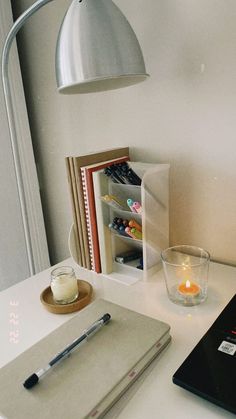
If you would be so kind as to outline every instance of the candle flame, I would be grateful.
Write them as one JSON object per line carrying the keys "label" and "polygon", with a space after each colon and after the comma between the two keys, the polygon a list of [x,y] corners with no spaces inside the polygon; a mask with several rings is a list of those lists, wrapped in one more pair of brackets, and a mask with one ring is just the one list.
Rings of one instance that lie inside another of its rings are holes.
{"label": "candle flame", "polygon": [[190,288],[191,284],[189,280],[187,280],[185,286],[186,284],[186,288]]}

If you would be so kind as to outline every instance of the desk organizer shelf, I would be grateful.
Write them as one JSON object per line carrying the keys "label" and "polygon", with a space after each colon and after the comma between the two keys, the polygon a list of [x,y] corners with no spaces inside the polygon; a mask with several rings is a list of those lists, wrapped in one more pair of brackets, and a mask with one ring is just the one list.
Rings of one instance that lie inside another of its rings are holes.
{"label": "desk organizer shelf", "polygon": [[[141,186],[118,184],[113,182],[101,171],[93,173],[94,192],[95,198],[97,222],[102,273],[108,275],[112,279],[117,280],[128,285],[133,283],[140,279],[147,279],[160,269],[161,264],[160,255],[162,249],[168,247],[169,243],[169,164],[154,164],[135,162],[128,162],[133,170],[142,178],[142,182]],[[142,225],[142,240],[138,240],[120,235],[112,232],[109,227],[114,217],[119,217],[125,219],[135,219],[138,223]],[[123,202],[126,202],[128,198],[132,198],[132,200],[141,202],[142,208],[142,214],[134,213],[128,210],[124,210],[116,208],[108,204],[100,198],[107,194],[114,195]],[[115,258],[119,253],[135,249],[142,250],[143,256],[143,270],[137,268],[138,260],[126,264],[116,263]],[[74,231],[72,226],[69,239],[69,247],[72,256],[77,263],[74,242]]]}

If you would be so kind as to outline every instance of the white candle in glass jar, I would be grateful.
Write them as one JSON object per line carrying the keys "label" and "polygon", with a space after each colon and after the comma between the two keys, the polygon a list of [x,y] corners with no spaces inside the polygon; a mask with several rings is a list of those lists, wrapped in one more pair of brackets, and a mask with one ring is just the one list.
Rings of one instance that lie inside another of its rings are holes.
{"label": "white candle in glass jar", "polygon": [[64,304],[69,303],[75,300],[78,296],[78,287],[77,280],[74,273],[73,269],[69,267],[63,267],[57,268],[51,273],[51,288],[53,295],[54,300],[59,303]]}

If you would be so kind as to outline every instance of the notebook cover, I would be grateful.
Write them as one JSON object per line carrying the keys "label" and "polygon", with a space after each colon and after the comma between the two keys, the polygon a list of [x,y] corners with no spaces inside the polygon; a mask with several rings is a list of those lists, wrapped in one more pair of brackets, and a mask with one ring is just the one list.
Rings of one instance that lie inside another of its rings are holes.
{"label": "notebook cover", "polygon": [[87,228],[88,234],[88,240],[90,248],[90,255],[92,252],[93,258],[93,263],[92,268],[96,273],[101,273],[101,268],[100,249],[99,244],[97,222],[96,211],[96,207],[94,193],[93,176],[93,172],[95,172],[115,164],[121,163],[129,160],[129,156],[122,156],[122,157],[106,161],[101,163],[97,163],[92,165],[81,167],[81,176],[83,188],[84,196],[84,200],[86,219]]}
{"label": "notebook cover", "polygon": [[231,412],[236,413],[236,294],[230,301],[210,328],[183,363],[175,373],[173,377],[173,382],[178,385],[218,405]]}
{"label": "notebook cover", "polygon": [[[137,313],[105,300],[100,299],[89,305],[75,316],[0,370],[0,414],[10,419],[24,419],[28,418],[41,419],[50,419],[54,417],[58,419],[79,419],[86,418],[109,394],[127,375],[132,369],[148,352],[156,344],[167,335],[169,336],[169,326],[165,323]],[[26,390],[22,384],[26,378],[34,372],[43,367],[60,351],[80,335],[89,326],[106,312],[111,314],[112,319],[107,325],[103,327],[83,345],[52,369],[31,390]]]}
{"label": "notebook cover", "polygon": [[[120,147],[122,148],[117,148],[81,156],[73,157],[74,166],[76,181],[78,202],[79,208],[78,228],[82,230],[82,244],[83,242],[82,250],[84,257],[86,261],[86,268],[91,270],[91,265],[89,251],[87,232],[85,217],[85,213],[83,192],[81,178],[80,167],[104,161],[124,156],[125,155],[129,155],[129,147]],[[66,160],[69,158],[67,156]]]}
{"label": "notebook cover", "polygon": [[85,267],[86,267],[85,262],[82,239],[80,219],[80,214],[78,202],[76,183],[73,163],[73,159],[70,157],[65,160],[66,162],[66,167],[69,186],[70,195],[71,199],[71,205],[73,217],[75,232],[75,237],[76,253],[78,262],[80,266]]}
{"label": "notebook cover", "polygon": [[151,363],[166,347],[170,342],[171,338],[168,332],[167,334],[154,345],[153,346],[124,377],[112,390],[111,392],[107,394],[103,400],[94,408],[86,418],[87,419],[101,419],[116,402],[129,388],[142,373]]}
{"label": "notebook cover", "polygon": [[109,193],[108,185],[109,179],[102,171],[93,172],[93,179],[94,195],[95,203],[98,234],[99,246],[100,252],[101,270],[103,274],[108,274],[112,272],[113,268],[112,243],[111,237],[111,233],[109,228],[109,224],[111,220],[109,206],[104,203],[101,199],[101,197]]}

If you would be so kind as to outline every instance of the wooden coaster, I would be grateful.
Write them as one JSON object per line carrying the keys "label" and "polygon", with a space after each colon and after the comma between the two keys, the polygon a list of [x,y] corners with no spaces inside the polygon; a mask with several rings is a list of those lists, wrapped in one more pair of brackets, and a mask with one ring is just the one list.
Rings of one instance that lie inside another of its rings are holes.
{"label": "wooden coaster", "polygon": [[90,303],[91,300],[93,289],[91,285],[87,281],[81,280],[77,280],[79,292],[78,298],[74,302],[67,304],[60,304],[56,303],[53,299],[52,291],[50,286],[45,289],[40,295],[40,299],[45,308],[49,311],[56,314],[65,314],[80,310]]}

